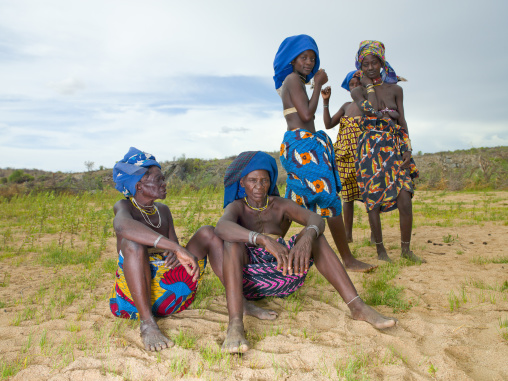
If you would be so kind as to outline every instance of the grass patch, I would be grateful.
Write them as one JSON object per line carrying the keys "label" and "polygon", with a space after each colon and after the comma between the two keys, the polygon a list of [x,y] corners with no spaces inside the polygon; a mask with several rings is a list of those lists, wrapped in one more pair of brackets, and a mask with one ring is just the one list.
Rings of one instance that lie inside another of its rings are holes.
{"label": "grass patch", "polygon": [[482,265],[491,263],[496,264],[507,264],[508,262],[508,256],[503,256],[495,258],[486,258],[481,256],[477,256],[472,258],[471,262],[475,264]]}
{"label": "grass patch", "polygon": [[172,338],[172,339],[176,345],[185,349],[193,349],[196,345],[197,340],[197,336],[192,333],[191,331],[185,330],[180,329],[177,335]]}
{"label": "grass patch", "polygon": [[362,283],[364,290],[362,297],[367,304],[372,305],[384,305],[392,307],[394,312],[404,312],[409,311],[414,302],[405,300],[403,294],[404,287],[393,285],[391,281],[399,274],[401,268],[407,266],[415,265],[415,263],[402,259],[397,262],[385,264],[379,267],[374,274],[364,275],[363,281]]}

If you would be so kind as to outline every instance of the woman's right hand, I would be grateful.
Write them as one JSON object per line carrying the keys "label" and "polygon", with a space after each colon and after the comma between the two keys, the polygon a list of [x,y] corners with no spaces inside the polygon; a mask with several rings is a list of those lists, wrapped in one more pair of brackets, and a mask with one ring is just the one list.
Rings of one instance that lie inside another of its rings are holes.
{"label": "woman's right hand", "polygon": [[364,74],[362,72],[362,74],[360,78],[360,83],[361,83],[363,87],[365,87],[370,84],[373,84],[373,81]]}
{"label": "woman's right hand", "polygon": [[316,86],[322,86],[328,82],[328,77],[324,69],[319,69],[315,75],[314,78],[314,82]]}
{"label": "woman's right hand", "polygon": [[256,240],[257,243],[276,258],[277,262],[277,270],[282,271],[284,276],[288,273],[289,261],[288,263],[289,252],[287,248],[272,238],[264,235],[259,235]]}
{"label": "woman's right hand", "polygon": [[321,90],[321,93],[323,100],[328,100],[330,98],[331,94],[331,88],[332,87],[328,86]]}

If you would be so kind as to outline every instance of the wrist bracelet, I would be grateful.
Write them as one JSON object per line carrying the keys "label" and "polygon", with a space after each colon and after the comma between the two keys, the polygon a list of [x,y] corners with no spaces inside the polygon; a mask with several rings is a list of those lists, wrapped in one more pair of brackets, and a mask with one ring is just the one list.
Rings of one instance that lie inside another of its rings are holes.
{"label": "wrist bracelet", "polygon": [[311,229],[315,230],[317,238],[318,237],[319,237],[321,233],[319,228],[315,225],[310,225],[305,229]]}
{"label": "wrist bracelet", "polygon": [[163,237],[163,236],[161,233],[154,242],[153,247],[156,248],[157,248],[157,245],[159,242]]}
{"label": "wrist bracelet", "polygon": [[257,232],[256,232],[253,237],[253,242],[254,246],[257,246],[257,237],[261,234]]}
{"label": "wrist bracelet", "polygon": [[365,88],[369,89],[370,88],[374,87],[374,85],[372,84],[369,84],[365,85]]}
{"label": "wrist bracelet", "polygon": [[324,104],[323,106],[324,108],[328,108],[330,106],[328,104]]}
{"label": "wrist bracelet", "polygon": [[250,231],[249,234],[249,244],[254,245],[252,246],[257,246],[256,241],[257,237],[260,233],[252,231]]}

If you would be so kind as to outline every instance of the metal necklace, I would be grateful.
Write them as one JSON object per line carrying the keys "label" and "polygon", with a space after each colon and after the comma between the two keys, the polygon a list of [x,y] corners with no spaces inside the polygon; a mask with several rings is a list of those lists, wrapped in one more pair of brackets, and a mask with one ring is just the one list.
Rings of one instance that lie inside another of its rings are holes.
{"label": "metal necklace", "polygon": [[[161,223],[162,221],[160,213],[156,205],[154,203],[153,208],[156,210],[152,212],[148,212],[141,208],[134,198],[132,197],[131,196],[131,201],[135,207],[139,210],[146,223],[153,227],[157,229],[161,227]],[[149,216],[154,214],[157,213],[159,218],[159,222],[157,226],[152,223]]]}

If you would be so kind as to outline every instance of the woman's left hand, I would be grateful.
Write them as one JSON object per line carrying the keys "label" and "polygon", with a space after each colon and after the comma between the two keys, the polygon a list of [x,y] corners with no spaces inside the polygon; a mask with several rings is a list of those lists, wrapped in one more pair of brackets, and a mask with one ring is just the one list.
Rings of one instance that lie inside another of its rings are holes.
{"label": "woman's left hand", "polygon": [[403,163],[401,164],[401,168],[404,169],[409,168],[409,165],[411,157],[411,151],[407,151],[402,154]]}
{"label": "woman's left hand", "polygon": [[[290,269],[289,274],[299,275],[301,276],[305,274],[309,269],[312,250],[313,239],[311,234],[304,234],[292,248],[289,253],[289,260],[288,258]],[[293,271],[291,271],[291,266],[292,268]]]}
{"label": "woman's left hand", "polygon": [[163,254],[165,257],[165,262],[164,266],[170,269],[173,269],[177,267],[180,263],[178,259],[174,253],[167,251],[166,250]]}

